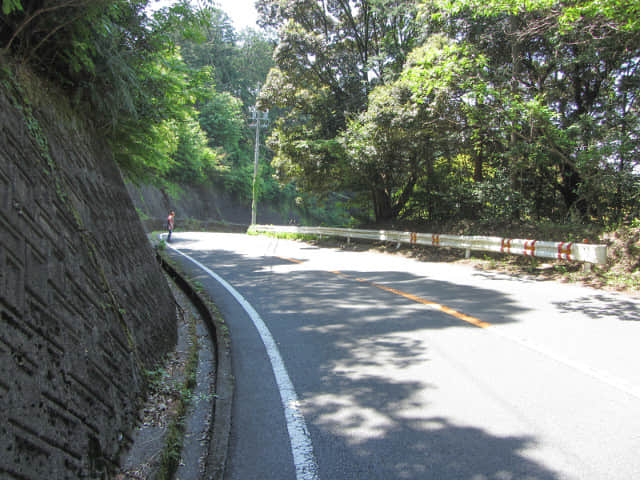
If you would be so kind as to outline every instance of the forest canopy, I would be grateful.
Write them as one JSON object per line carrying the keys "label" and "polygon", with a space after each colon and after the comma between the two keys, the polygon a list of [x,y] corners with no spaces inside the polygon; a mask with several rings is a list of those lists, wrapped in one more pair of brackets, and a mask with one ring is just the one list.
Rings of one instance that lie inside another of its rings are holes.
{"label": "forest canopy", "polygon": [[640,0],[530,0],[524,3],[507,0],[255,0],[262,31],[235,32],[228,17],[209,0],[201,9],[184,0],[150,14],[147,0],[0,0],[0,48],[3,54],[25,64],[63,89],[112,145],[116,161],[131,179],[164,185],[215,182],[247,201],[252,194],[253,132],[248,128],[249,108],[258,100],[261,109],[270,109],[269,152],[260,170],[259,195],[301,201],[299,190],[345,202],[344,214],[324,217],[324,224],[346,223],[352,214],[358,222],[405,220],[435,223],[468,219],[568,222],[573,220],[612,225],[640,217]]}
{"label": "forest canopy", "polygon": [[297,179],[300,185],[313,190],[353,192],[353,198],[369,201],[378,222],[402,218],[431,222],[470,218],[495,218],[529,220],[619,222],[638,217],[640,205],[639,156],[640,29],[638,0],[572,1],[532,0],[527,2],[460,0],[370,0],[334,1],[258,0],[262,23],[279,31],[274,65],[260,99],[266,106],[284,108],[269,142],[282,175]]}
{"label": "forest canopy", "polygon": [[[90,120],[95,130],[110,142],[116,160],[127,177],[134,182],[153,183],[161,188],[174,190],[182,186],[215,184],[245,205],[251,202],[255,133],[249,126],[250,115],[249,108],[255,105],[257,86],[264,81],[271,66],[274,42],[258,31],[235,32],[228,16],[211,1],[199,1],[197,9],[192,2],[181,0],[159,10],[150,9],[151,0],[0,0],[0,52],[17,63],[29,65],[30,70],[45,78],[72,99],[74,107]],[[258,185],[258,194],[274,201],[295,202],[296,191],[275,181],[267,161],[262,163]]]}

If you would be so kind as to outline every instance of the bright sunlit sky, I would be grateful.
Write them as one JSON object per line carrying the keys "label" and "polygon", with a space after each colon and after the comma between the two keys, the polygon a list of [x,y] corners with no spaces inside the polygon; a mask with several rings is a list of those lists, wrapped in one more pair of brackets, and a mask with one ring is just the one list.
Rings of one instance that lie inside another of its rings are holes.
{"label": "bright sunlit sky", "polygon": [[[215,5],[229,15],[235,28],[238,32],[248,27],[257,29],[256,21],[258,16],[254,6],[255,0],[214,0]],[[174,0],[151,0],[149,6],[155,10],[174,3]],[[199,0],[190,0],[193,5],[201,5],[206,2]]]}

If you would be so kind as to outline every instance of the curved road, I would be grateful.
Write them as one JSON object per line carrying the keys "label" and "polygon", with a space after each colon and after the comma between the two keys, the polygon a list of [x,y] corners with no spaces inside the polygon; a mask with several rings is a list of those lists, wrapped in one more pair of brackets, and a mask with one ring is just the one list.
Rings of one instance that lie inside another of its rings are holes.
{"label": "curved road", "polygon": [[173,251],[171,255],[207,289],[230,325],[236,386],[230,454],[225,480],[348,479],[582,479],[640,479],[640,302],[628,297],[570,285],[513,278],[454,265],[419,262],[398,256],[317,248],[303,243],[237,234],[176,233],[173,245],[200,265]]}

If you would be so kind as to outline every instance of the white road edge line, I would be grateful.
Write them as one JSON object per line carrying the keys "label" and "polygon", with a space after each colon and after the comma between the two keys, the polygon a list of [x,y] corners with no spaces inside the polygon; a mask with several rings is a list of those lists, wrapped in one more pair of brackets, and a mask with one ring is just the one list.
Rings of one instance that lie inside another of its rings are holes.
{"label": "white road edge line", "polygon": [[191,261],[223,286],[238,302],[252,320],[261,338],[267,352],[279,390],[282,404],[284,409],[296,473],[297,480],[319,480],[318,469],[309,432],[302,413],[299,408],[299,402],[296,393],[276,344],[267,326],[253,307],[238,291],[221,277],[193,258],[167,243],[168,247]]}

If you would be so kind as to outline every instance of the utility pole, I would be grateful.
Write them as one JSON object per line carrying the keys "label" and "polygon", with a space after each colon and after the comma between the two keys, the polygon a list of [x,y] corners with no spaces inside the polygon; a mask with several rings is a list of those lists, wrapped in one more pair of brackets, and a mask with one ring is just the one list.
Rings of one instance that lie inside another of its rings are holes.
{"label": "utility pole", "polygon": [[261,120],[265,126],[268,122],[268,111],[263,112],[259,111],[256,104],[252,109],[252,123],[250,126],[255,126],[256,130],[255,136],[254,159],[254,170],[252,190],[252,209],[251,226],[256,224],[257,195],[256,189],[257,185],[257,181],[259,158],[259,136]]}

